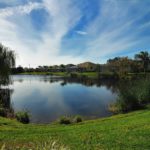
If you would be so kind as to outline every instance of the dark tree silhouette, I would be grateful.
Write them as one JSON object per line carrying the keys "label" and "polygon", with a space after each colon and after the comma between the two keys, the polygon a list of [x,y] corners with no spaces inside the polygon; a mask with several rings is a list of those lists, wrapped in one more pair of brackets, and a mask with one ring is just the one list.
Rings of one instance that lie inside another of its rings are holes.
{"label": "dark tree silhouette", "polygon": [[150,56],[148,52],[146,51],[141,51],[140,53],[135,55],[135,59],[141,61],[143,65],[143,69],[145,73],[146,72],[148,68],[148,66],[150,62]]}
{"label": "dark tree silhouette", "polygon": [[5,47],[1,44],[0,45],[0,85],[4,84],[4,85],[9,83],[9,76],[11,69],[11,68],[15,66],[15,56],[14,51],[10,50],[9,48]]}

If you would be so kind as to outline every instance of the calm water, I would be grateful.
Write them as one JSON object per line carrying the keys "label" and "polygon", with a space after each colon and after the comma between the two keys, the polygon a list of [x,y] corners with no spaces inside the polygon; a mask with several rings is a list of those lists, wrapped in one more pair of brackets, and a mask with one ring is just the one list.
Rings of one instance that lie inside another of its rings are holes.
{"label": "calm water", "polygon": [[15,112],[23,110],[29,111],[31,115],[31,122],[36,123],[49,123],[56,120],[61,116],[65,115],[69,116],[76,115],[80,115],[87,119],[92,119],[100,117],[110,116],[112,114],[107,110],[107,105],[115,101],[117,97],[116,90],[108,81],[103,83],[96,81],[92,81],[88,80],[88,81],[66,80],[56,77],[44,76],[20,75],[12,76],[13,84],[8,87],[13,90],[11,97],[11,103],[13,108]]}

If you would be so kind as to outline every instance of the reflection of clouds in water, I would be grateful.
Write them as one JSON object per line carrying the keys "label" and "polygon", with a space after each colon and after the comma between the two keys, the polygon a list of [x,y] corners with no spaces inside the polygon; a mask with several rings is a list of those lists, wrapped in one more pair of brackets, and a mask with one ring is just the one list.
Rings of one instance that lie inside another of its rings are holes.
{"label": "reflection of clouds in water", "polygon": [[[113,95],[112,95],[111,91],[106,90],[105,86],[100,88],[95,86],[91,87],[88,87],[77,84],[75,84],[69,85],[69,84],[63,89],[67,89],[63,91],[65,99],[65,103],[68,104],[74,114],[79,114],[85,116],[91,115],[94,116],[103,116],[110,115],[110,113],[108,113],[107,107],[109,102],[113,100],[115,96]],[[67,94],[70,93],[72,94]],[[107,96],[107,101],[106,99]]]}
{"label": "reflection of clouds in water", "polygon": [[[113,101],[115,96],[117,99],[117,97],[116,93],[115,95],[114,93],[112,98],[112,92],[111,91],[106,88],[108,87],[102,86],[100,87],[102,88],[99,88],[95,86],[91,88],[87,88],[88,92],[89,93],[91,97],[95,98],[100,97],[97,99],[101,101],[105,104],[109,103],[107,102],[109,101]],[[106,97],[107,94],[107,99]]]}
{"label": "reflection of clouds in water", "polygon": [[64,98],[62,93],[63,91],[61,87],[60,86],[59,87],[60,83],[56,83],[50,86],[48,86],[39,90],[40,94],[41,97],[45,97],[46,94],[47,98],[45,102],[45,106],[49,108],[48,109],[51,114],[50,114],[53,120],[58,117],[64,115],[65,115],[69,112],[71,112],[71,111],[68,105],[64,103]]}
{"label": "reflection of clouds in water", "polygon": [[[71,111],[68,106],[64,103],[62,92],[62,88],[59,86],[60,84],[59,82],[54,84],[52,84],[41,82],[40,81],[40,85],[38,81],[32,81],[32,83],[30,86],[27,80],[27,83],[26,81],[21,84],[17,82],[16,81],[13,87],[15,90],[14,94],[13,95],[12,100],[14,104],[14,106],[17,111],[20,110],[25,109],[29,110],[32,114],[33,118],[38,118],[38,122],[40,120],[44,120],[43,116],[47,117],[51,116],[50,120],[51,119],[53,120],[56,118],[62,115],[64,115]],[[49,119],[48,118],[44,118],[47,119]]]}
{"label": "reflection of clouds in water", "polygon": [[[61,116],[64,115],[75,115],[79,114],[80,115],[92,117],[99,116],[105,116],[109,115],[108,111],[107,111],[105,106],[113,99],[114,99],[115,95],[112,94],[110,90],[108,90],[105,86],[97,87],[96,85],[91,87],[87,86],[78,83],[72,82],[74,83],[69,83],[65,86],[61,86],[61,84],[63,80],[60,80],[56,82],[45,82],[45,76],[43,81],[41,76],[34,76],[21,76],[16,76],[15,83],[10,87],[14,89],[14,92],[12,96],[12,101],[14,105],[14,107],[16,111],[21,110],[26,108],[28,110],[32,113],[32,121],[35,122],[49,122],[55,120]],[[18,82],[19,78],[23,78],[23,82]],[[50,81],[49,79],[46,80]]]}
{"label": "reflection of clouds in water", "polygon": [[31,82],[36,81],[53,83],[53,82],[62,81],[62,77],[57,76],[43,75],[14,75],[10,76],[13,81],[17,82],[21,82],[25,81],[28,82],[26,81]]}

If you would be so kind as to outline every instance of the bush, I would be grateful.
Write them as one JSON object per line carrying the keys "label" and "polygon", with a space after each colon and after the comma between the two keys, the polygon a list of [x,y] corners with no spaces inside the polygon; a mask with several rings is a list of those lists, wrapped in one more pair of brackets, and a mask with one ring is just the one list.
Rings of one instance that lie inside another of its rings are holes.
{"label": "bush", "polygon": [[79,76],[81,80],[87,79],[89,77],[86,75],[81,74],[80,76]]}
{"label": "bush", "polygon": [[77,73],[71,73],[70,76],[72,78],[77,78],[78,77]]}
{"label": "bush", "polygon": [[62,124],[67,124],[65,125],[69,124],[74,123],[79,123],[83,121],[82,117],[78,115],[74,117],[68,117],[64,116],[60,118],[59,123]]}
{"label": "bush", "polygon": [[26,124],[28,124],[30,121],[28,112],[24,111],[20,112],[17,112],[16,115],[16,119],[20,122]]}
{"label": "bush", "polygon": [[120,112],[120,108],[119,105],[115,104],[117,103],[111,103],[113,104],[109,104],[108,109],[108,110],[114,114],[118,114]]}
{"label": "bush", "polygon": [[79,116],[75,116],[73,120],[74,123],[79,123],[83,121],[82,117],[78,115]]}
{"label": "bush", "polygon": [[70,124],[71,124],[71,119],[68,117],[64,116],[60,118],[59,123],[62,124],[67,124],[65,125]]}

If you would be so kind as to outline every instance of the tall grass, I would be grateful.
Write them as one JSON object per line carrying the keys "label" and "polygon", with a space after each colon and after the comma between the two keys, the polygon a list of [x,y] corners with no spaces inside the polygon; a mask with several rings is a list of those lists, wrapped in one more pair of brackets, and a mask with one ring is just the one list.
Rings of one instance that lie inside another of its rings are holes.
{"label": "tall grass", "polygon": [[124,83],[125,85],[119,89],[119,93],[118,98],[116,102],[116,103],[109,105],[109,110],[115,113],[130,112],[128,111],[137,110],[143,108],[145,108],[150,102],[150,80],[148,79],[142,79],[140,80],[135,80],[129,83]]}
{"label": "tall grass", "polygon": [[22,144],[20,143],[19,145],[15,143],[11,144],[11,146],[7,145],[9,144],[4,143],[0,148],[0,150],[70,150],[69,148],[62,144],[57,140],[48,140],[50,141],[38,142],[30,142],[27,144]]}

